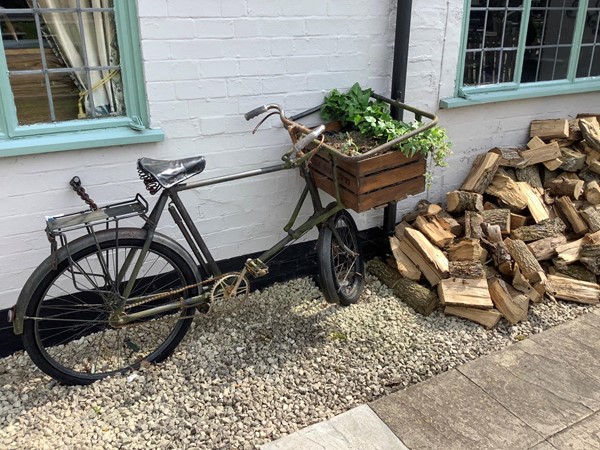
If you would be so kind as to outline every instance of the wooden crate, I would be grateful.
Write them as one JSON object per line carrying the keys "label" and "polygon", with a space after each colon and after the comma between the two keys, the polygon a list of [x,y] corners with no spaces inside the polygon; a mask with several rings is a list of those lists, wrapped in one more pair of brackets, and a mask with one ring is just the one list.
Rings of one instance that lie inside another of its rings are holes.
{"label": "wooden crate", "polygon": [[[341,199],[345,206],[359,213],[394,201],[398,201],[425,190],[425,178],[426,162],[422,154],[410,158],[398,151],[391,151],[359,161],[344,161],[337,159],[337,173],[340,189]],[[330,195],[335,196],[331,157],[326,151],[322,150],[311,158],[309,165],[317,186]]]}

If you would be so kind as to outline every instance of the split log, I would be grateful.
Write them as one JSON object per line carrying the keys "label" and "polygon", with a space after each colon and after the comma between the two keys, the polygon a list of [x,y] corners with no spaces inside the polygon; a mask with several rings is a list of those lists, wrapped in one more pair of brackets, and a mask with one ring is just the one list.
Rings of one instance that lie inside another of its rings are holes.
{"label": "split log", "polygon": [[443,220],[434,215],[435,216],[418,216],[415,221],[414,226],[426,236],[436,245],[441,248],[444,248],[453,242],[455,236],[444,227],[441,222]]}
{"label": "split log", "polygon": [[600,286],[596,283],[592,283],[555,275],[548,275],[548,290],[552,295],[558,299],[586,304],[597,304],[600,300]]}
{"label": "split log", "polygon": [[397,240],[402,240],[404,237],[404,231],[407,227],[411,227],[409,223],[405,221],[400,221],[396,226],[394,232],[395,237],[399,239]]}
{"label": "split log", "polygon": [[534,188],[538,189],[543,189],[542,182],[538,166],[534,165],[520,169],[516,169],[516,177],[519,182],[525,182]]}
{"label": "split log", "polygon": [[561,148],[560,150],[562,155],[561,158],[563,162],[559,168],[564,171],[569,172],[577,172],[581,170],[585,167],[586,163],[586,155],[580,152],[578,152],[569,148]]}
{"label": "split log", "polygon": [[530,131],[530,137],[536,136],[542,139],[563,138],[569,138],[569,124],[567,120],[561,119],[551,119],[549,120],[535,120],[531,122]]}
{"label": "split log", "polygon": [[519,151],[524,162],[515,167],[519,168],[523,168],[534,165],[536,164],[554,160],[558,158],[562,158],[561,150],[557,142],[551,142],[553,143],[531,149]]}
{"label": "split log", "polygon": [[495,148],[489,151],[498,154],[500,157],[500,166],[507,167],[524,167],[525,161],[520,152],[523,149],[515,148]]}
{"label": "split log", "polygon": [[545,167],[547,169],[550,171],[555,171],[561,166],[563,162],[561,158],[557,158],[549,161],[546,161],[542,163]]}
{"label": "split log", "polygon": [[517,182],[518,187],[527,199],[527,206],[531,215],[536,223],[539,223],[550,218],[547,209],[540,196],[539,192],[533,189],[528,183],[522,182]]}
{"label": "split log", "polygon": [[527,316],[529,304],[529,299],[524,295],[513,290],[515,289],[509,290],[509,286],[501,279],[495,278],[495,279],[488,281],[489,290],[491,298],[495,306],[510,323],[514,325],[521,321],[525,320]]}
{"label": "split log", "polygon": [[376,258],[368,262],[367,266],[368,270],[382,282],[392,289],[393,293],[403,302],[422,315],[427,316],[435,310],[439,302],[435,292],[412,280],[405,278],[388,266],[379,259]]}
{"label": "split log", "polygon": [[494,203],[487,201],[484,204],[484,211],[486,211],[496,209],[501,209],[499,206]]}
{"label": "split log", "polygon": [[453,278],[442,280],[438,286],[438,295],[442,305],[449,306],[459,306],[483,309],[491,309],[494,305],[491,299],[486,279],[468,279]]}
{"label": "split log", "polygon": [[600,174],[600,161],[594,160],[595,161],[591,161],[588,165],[589,166],[589,170],[597,174]]}
{"label": "split log", "polygon": [[583,192],[584,186],[585,184],[583,180],[576,179],[570,179],[563,177],[559,177],[551,180],[546,181],[544,184],[544,188],[548,189],[553,195],[558,196],[567,196],[574,200],[578,200]]}
{"label": "split log", "polygon": [[493,178],[500,164],[500,155],[492,152],[478,155],[475,160],[470,171],[469,172],[460,189],[463,191],[467,191],[482,194]]}
{"label": "split log", "polygon": [[449,261],[449,277],[453,278],[476,279],[482,278],[486,278],[486,274],[485,269],[481,261],[475,260],[468,260],[464,261]]}
{"label": "split log", "polygon": [[583,171],[582,169],[578,174],[579,178],[580,178],[586,182],[596,181],[596,182],[600,184],[600,174],[597,174],[593,172],[586,167]]}
{"label": "split log", "polygon": [[579,211],[579,213],[584,220],[587,224],[590,232],[595,232],[600,231],[600,206],[590,206]]}
{"label": "split log", "polygon": [[574,120],[569,120],[569,140],[575,142],[583,140],[583,136],[579,126],[579,119],[572,119]]}
{"label": "split log", "polygon": [[539,293],[529,282],[523,275],[520,270],[516,270],[512,282],[512,286],[518,291],[522,293],[533,303],[540,303],[543,299],[543,294]]}
{"label": "split log", "polygon": [[481,309],[453,306],[446,306],[444,310],[445,314],[451,315],[466,319],[475,322],[484,326],[488,329],[494,328],[502,317],[501,313],[495,309],[491,309],[485,310]]}
{"label": "split log", "polygon": [[511,230],[513,230],[526,225],[528,220],[529,219],[525,216],[512,213],[510,215],[510,226]]}
{"label": "split log", "polygon": [[499,173],[497,173],[488,187],[485,192],[498,198],[505,204],[512,209],[521,211],[526,208],[528,200],[524,193],[521,190],[516,182],[506,175]]}
{"label": "split log", "polygon": [[482,237],[481,224],[483,223],[483,219],[482,215],[472,211],[465,211],[465,223],[464,227],[465,233],[465,238],[470,239],[479,239]]}
{"label": "split log", "polygon": [[445,276],[437,270],[430,262],[428,259],[423,256],[413,244],[406,239],[402,239],[399,244],[399,248],[422,273],[429,283],[434,287]]}
{"label": "split log", "polygon": [[588,227],[575,208],[570,198],[566,196],[562,196],[556,200],[556,204],[562,214],[570,225],[573,230],[575,234],[580,235],[587,233]]}
{"label": "split log", "polygon": [[546,220],[537,224],[522,227],[511,231],[511,238],[521,240],[525,242],[529,242],[553,236],[562,235],[566,229],[566,225],[558,218]]}
{"label": "split log", "polygon": [[580,257],[581,247],[583,242],[583,238],[578,240],[574,241],[563,244],[556,247],[556,251],[558,256],[558,263],[565,264],[575,263],[573,262],[579,261]]}
{"label": "split log", "polygon": [[566,237],[563,235],[559,235],[543,239],[529,243],[527,246],[535,258],[539,261],[549,260],[557,256],[556,247],[566,243]]}
{"label": "split log", "polygon": [[446,196],[447,202],[447,211],[450,213],[454,213],[458,214],[467,210],[474,211],[483,211],[483,198],[481,194],[462,191],[455,191],[451,192],[448,192]]}
{"label": "split log", "polygon": [[600,275],[600,242],[598,243],[590,242],[588,239],[584,238],[581,248],[580,253],[580,262],[589,270],[596,275]]}
{"label": "split log", "polygon": [[596,275],[590,271],[580,263],[575,263],[568,265],[562,265],[554,266],[549,268],[549,274],[556,275],[564,276],[586,282],[596,283],[597,281]]}
{"label": "split log", "polygon": [[585,197],[588,202],[595,205],[600,205],[600,184],[595,180],[587,183],[585,189]]}
{"label": "split log", "polygon": [[403,216],[402,221],[409,223],[414,222],[418,216],[426,216],[436,215],[440,213],[443,208],[439,205],[433,204],[427,200],[420,200],[417,205],[412,211],[408,213]]}
{"label": "split log", "polygon": [[579,125],[580,129],[585,140],[587,144],[595,150],[600,151],[600,128],[598,120],[588,119],[581,119]]}
{"label": "split log", "polygon": [[539,263],[523,241],[506,238],[504,242],[512,258],[519,267],[524,277],[531,283],[540,283],[544,284],[546,280],[546,277],[543,269]]}
{"label": "split log", "polygon": [[447,276],[448,272],[448,260],[441,250],[430,243],[428,239],[419,231],[408,227],[405,231],[405,237],[431,264],[434,267],[439,271],[442,276]]}
{"label": "split log", "polygon": [[542,139],[537,136],[535,136],[531,138],[531,139],[527,144],[527,148],[529,149],[533,149],[545,146],[546,144]]}
{"label": "split log", "polygon": [[494,264],[503,275],[511,275],[514,270],[514,262],[503,240],[499,225],[490,225],[485,223],[481,226],[486,237],[486,243],[490,249]]}
{"label": "split log", "polygon": [[444,226],[448,225],[448,231],[452,233],[454,236],[459,237],[463,235],[463,226],[446,211],[444,210],[438,215],[443,221]]}
{"label": "split log", "polygon": [[450,261],[478,261],[485,263],[487,256],[487,252],[481,246],[479,240],[473,239],[464,239],[448,248],[448,257]]}
{"label": "split log", "polygon": [[416,267],[410,259],[400,248],[400,241],[397,237],[393,236],[389,238],[390,242],[390,245],[395,262],[395,266],[400,274],[404,277],[412,280],[417,281],[421,278],[422,274],[420,270]]}
{"label": "split log", "polygon": [[511,214],[509,209],[489,209],[491,210],[486,210],[481,213],[484,222],[493,225],[498,225],[500,228],[502,234],[509,234],[511,229]]}

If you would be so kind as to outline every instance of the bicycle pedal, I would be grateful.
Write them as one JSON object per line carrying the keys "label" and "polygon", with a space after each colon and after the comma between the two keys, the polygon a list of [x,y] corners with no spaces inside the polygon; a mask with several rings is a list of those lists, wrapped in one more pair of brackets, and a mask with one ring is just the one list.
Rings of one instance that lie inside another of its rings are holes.
{"label": "bicycle pedal", "polygon": [[248,259],[245,264],[246,271],[255,278],[264,276],[268,274],[269,270],[267,265],[259,259]]}

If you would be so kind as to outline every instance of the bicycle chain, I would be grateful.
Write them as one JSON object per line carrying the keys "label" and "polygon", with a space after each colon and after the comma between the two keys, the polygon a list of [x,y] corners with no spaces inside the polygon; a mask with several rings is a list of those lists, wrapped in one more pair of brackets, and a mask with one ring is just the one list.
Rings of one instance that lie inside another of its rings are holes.
{"label": "bicycle chain", "polygon": [[70,184],[73,189],[82,200],[89,206],[92,211],[96,211],[99,209],[97,205],[90,197],[86,192],[82,185],[81,180],[77,177],[73,177],[70,182]]}

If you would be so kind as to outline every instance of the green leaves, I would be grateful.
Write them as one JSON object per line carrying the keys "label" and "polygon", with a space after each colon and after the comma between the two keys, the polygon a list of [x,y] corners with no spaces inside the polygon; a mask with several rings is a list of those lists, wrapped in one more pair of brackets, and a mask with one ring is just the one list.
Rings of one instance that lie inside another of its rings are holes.
{"label": "green leaves", "polygon": [[[373,93],[371,89],[363,89],[356,82],[347,93],[342,95],[336,88],[325,99],[321,111],[323,119],[327,121],[339,121],[346,130],[357,130],[362,134],[378,141],[388,142],[422,126],[421,122],[414,122],[409,124],[395,120],[391,117],[388,104],[384,102],[370,99]],[[445,159],[450,153],[450,144],[444,128],[436,126],[425,131],[399,144],[399,149],[408,156],[413,156],[417,153],[431,154],[435,164],[439,166],[446,166]]]}

